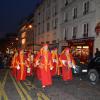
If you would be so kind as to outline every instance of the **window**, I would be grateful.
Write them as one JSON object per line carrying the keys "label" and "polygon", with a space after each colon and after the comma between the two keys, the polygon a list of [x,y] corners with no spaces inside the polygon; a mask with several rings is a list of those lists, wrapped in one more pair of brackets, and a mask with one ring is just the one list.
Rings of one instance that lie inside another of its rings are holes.
{"label": "window", "polygon": [[55,5],[55,11],[54,9],[55,13],[55,17],[57,14],[57,5]]}
{"label": "window", "polygon": [[53,40],[52,43],[55,44],[56,42],[56,40]]}
{"label": "window", "polygon": [[38,35],[40,35],[40,25],[38,28]]}
{"label": "window", "polygon": [[74,8],[73,11],[73,19],[77,18],[77,8]]}
{"label": "window", "polygon": [[44,31],[44,24],[43,22],[41,28],[42,26],[42,34]]}
{"label": "window", "polygon": [[73,38],[76,38],[77,31],[77,27],[73,27]]}
{"label": "window", "polygon": [[40,26],[40,12],[38,12],[38,23]]}
{"label": "window", "polygon": [[42,17],[43,15],[42,19],[43,18],[42,20],[44,24],[44,20],[45,18],[43,13]]}
{"label": "window", "polygon": [[57,28],[58,22],[58,18],[54,18],[56,19],[52,20],[52,26],[55,30]]}
{"label": "window", "polygon": [[45,15],[45,8],[43,6],[42,18],[44,24],[45,17],[44,13]]}
{"label": "window", "polygon": [[52,20],[52,28],[54,28],[54,20]]}
{"label": "window", "polygon": [[56,16],[57,14],[57,5],[56,5],[52,7],[52,16]]}
{"label": "window", "polygon": [[44,44],[44,42],[41,42],[41,44]]}
{"label": "window", "polygon": [[50,23],[48,21],[47,26],[47,31],[51,30],[50,29]]}
{"label": "window", "polygon": [[54,7],[53,5],[52,9],[51,13],[52,11],[52,16],[54,16]]}
{"label": "window", "polygon": [[67,22],[68,20],[68,15],[66,11],[64,14],[64,21]]}
{"label": "window", "polygon": [[48,8],[46,12],[46,18],[47,20],[50,19],[51,13],[50,9]]}
{"label": "window", "polygon": [[68,4],[68,0],[65,0],[65,6],[69,5]]}
{"label": "window", "polygon": [[88,1],[84,3],[84,6],[83,15],[87,14],[89,11],[89,1]]}
{"label": "window", "polygon": [[67,38],[67,30],[68,29],[64,28],[64,40],[68,39]]}
{"label": "window", "polygon": [[55,24],[54,28],[56,29],[58,24],[58,18],[55,19]]}
{"label": "window", "polygon": [[39,17],[40,16],[40,12],[38,12]]}
{"label": "window", "polygon": [[51,42],[47,41],[45,42],[48,44]]}
{"label": "window", "polygon": [[84,31],[83,35],[84,37],[88,37],[88,31],[89,27],[88,23],[85,23],[84,26]]}

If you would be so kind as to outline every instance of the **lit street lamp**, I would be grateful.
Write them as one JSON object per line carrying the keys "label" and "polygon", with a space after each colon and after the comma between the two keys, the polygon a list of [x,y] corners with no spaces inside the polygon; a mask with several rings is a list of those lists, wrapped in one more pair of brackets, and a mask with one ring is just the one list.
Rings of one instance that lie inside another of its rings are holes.
{"label": "lit street lamp", "polygon": [[16,41],[18,41],[18,38],[16,38]]}
{"label": "lit street lamp", "polygon": [[32,25],[27,26],[31,29],[32,27]]}

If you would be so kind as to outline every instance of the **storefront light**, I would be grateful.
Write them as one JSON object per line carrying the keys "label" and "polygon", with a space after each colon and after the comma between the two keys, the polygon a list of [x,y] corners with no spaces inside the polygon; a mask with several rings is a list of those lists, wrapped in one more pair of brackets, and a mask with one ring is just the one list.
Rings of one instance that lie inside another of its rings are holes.
{"label": "storefront light", "polygon": [[83,48],[81,46],[77,46],[77,48]]}
{"label": "storefront light", "polygon": [[26,39],[24,39],[26,38],[22,39],[22,44],[23,46],[26,42]]}
{"label": "storefront light", "polygon": [[86,49],[90,48],[87,46],[83,46],[83,48],[88,48]]}

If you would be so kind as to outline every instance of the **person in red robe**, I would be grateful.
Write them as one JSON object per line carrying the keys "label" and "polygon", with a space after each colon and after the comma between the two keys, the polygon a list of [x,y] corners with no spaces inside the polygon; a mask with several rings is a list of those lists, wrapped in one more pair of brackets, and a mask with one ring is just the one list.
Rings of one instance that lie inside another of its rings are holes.
{"label": "person in red robe", "polygon": [[40,69],[40,78],[41,76],[40,80],[41,79],[42,86],[44,89],[47,85],[48,86],[52,85],[52,80],[50,70],[52,67],[52,63],[51,54],[48,49],[48,45],[46,43],[41,49],[39,53],[37,54],[36,61],[36,66],[37,64]]}
{"label": "person in red robe", "polygon": [[31,76],[32,74],[32,62],[31,51],[29,51],[26,53],[25,60],[26,69],[27,71],[26,72],[27,76]]}
{"label": "person in red robe", "polygon": [[18,53],[17,50],[12,58],[11,67],[10,66],[11,70],[11,74],[16,78],[16,68],[18,60]]}
{"label": "person in red robe", "polygon": [[21,50],[20,49],[18,57],[17,70],[17,76],[16,77],[17,81],[24,80],[26,79],[26,68],[25,63],[24,52],[25,51]]}
{"label": "person in red robe", "polygon": [[68,80],[72,80],[73,79],[72,72],[72,67],[75,66],[74,60],[71,54],[70,53],[70,49],[69,48],[65,48],[65,50],[61,53],[60,58],[60,60],[62,68],[62,77],[64,81]]}
{"label": "person in red robe", "polygon": [[35,59],[34,64],[34,73],[37,79],[41,80],[41,69],[39,65],[40,63],[40,58],[39,58],[41,54],[41,51],[40,53],[41,49],[40,52],[39,50],[35,56],[34,61]]}
{"label": "person in red robe", "polygon": [[52,76],[59,75],[58,71],[59,69],[58,62],[59,64],[58,58],[59,60],[58,56],[58,52],[57,48],[53,48],[55,49],[51,50],[51,54],[53,63],[53,69],[51,70],[51,74]]}

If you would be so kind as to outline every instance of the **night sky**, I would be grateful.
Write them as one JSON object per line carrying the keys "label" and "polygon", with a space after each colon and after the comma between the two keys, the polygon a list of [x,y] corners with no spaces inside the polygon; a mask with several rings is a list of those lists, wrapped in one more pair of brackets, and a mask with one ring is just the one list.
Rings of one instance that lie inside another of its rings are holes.
{"label": "night sky", "polygon": [[18,25],[22,19],[23,19],[30,14],[31,14],[34,9],[36,5],[36,4],[40,2],[40,0],[0,0],[0,39],[2,36],[3,38],[5,34],[11,32],[15,32],[18,27]]}

